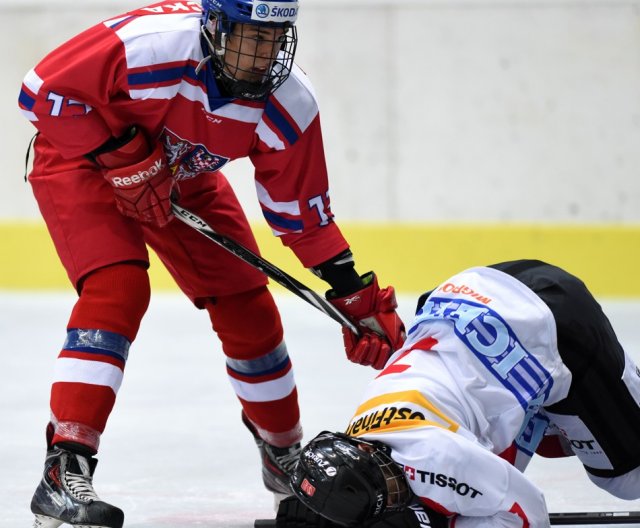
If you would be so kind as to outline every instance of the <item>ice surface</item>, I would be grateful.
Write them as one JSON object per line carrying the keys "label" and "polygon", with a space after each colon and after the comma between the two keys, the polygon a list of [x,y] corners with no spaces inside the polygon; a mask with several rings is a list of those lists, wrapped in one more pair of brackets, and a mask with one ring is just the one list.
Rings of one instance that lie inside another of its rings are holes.
{"label": "ice surface", "polygon": [[[186,528],[201,527],[250,528],[255,518],[273,516],[271,496],[261,487],[258,451],[240,421],[240,409],[226,377],[223,354],[206,316],[178,294],[154,294],[137,340],[130,351],[124,382],[102,442],[94,486],[102,497],[125,510],[127,528]],[[0,397],[0,528],[31,527],[30,499],[40,477],[44,453],[44,427],[48,420],[49,386],[55,359],[65,337],[65,326],[75,296],[61,293],[5,293],[0,293],[0,341],[3,361]],[[295,366],[306,440],[323,429],[343,430],[372,371],[344,360],[339,325],[294,296],[277,295],[283,317],[289,351]],[[526,473],[545,491],[550,511],[639,510],[640,504],[616,499],[590,484],[576,458],[552,461],[535,458]],[[628,352],[640,365],[640,302],[605,300],[601,301]],[[405,320],[410,320],[417,296],[400,296],[400,310]]]}

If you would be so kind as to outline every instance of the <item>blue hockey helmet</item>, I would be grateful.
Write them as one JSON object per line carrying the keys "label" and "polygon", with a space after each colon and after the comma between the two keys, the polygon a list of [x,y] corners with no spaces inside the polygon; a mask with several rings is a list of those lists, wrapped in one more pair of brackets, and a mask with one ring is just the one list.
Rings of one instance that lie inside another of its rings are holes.
{"label": "blue hockey helmet", "polygon": [[351,437],[342,433],[333,433],[324,431],[313,439],[302,449],[298,463],[295,467],[291,479],[291,488],[297,498],[310,509],[340,526],[354,527],[363,525],[366,521],[381,517],[391,511],[402,509],[407,505],[412,496],[402,468],[390,456],[391,449],[383,443]]}
{"label": "blue hockey helmet", "polygon": [[210,57],[214,74],[222,91],[225,95],[251,100],[264,100],[285,82],[291,72],[297,44],[297,34],[295,24],[298,11],[298,0],[265,1],[261,0],[202,0],[203,14],[202,32],[211,52]]}

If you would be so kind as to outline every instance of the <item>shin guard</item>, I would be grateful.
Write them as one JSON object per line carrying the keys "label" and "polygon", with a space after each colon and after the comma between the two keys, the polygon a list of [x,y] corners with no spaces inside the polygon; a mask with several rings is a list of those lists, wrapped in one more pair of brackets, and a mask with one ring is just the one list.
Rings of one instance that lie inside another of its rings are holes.
{"label": "shin guard", "polygon": [[245,415],[265,442],[278,447],[291,446],[302,438],[297,392],[292,367],[283,338],[282,324],[274,301],[266,286],[239,294],[221,297],[206,304],[213,326],[221,341],[224,352],[227,357],[227,372],[233,388],[242,406]]}
{"label": "shin guard", "polygon": [[73,310],[68,326],[66,340],[55,364],[54,377],[51,393],[51,423],[53,427],[52,445],[61,442],[79,444],[91,453],[95,453],[122,380],[130,344],[137,334],[140,322],[148,306],[150,295],[149,281],[145,269],[135,264],[120,264],[97,270],[86,277],[83,282],[80,296]]}

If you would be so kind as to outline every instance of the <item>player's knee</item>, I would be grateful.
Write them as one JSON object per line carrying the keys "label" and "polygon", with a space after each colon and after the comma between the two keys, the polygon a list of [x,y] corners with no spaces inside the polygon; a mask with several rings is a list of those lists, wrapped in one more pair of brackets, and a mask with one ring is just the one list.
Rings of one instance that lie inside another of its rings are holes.
{"label": "player's knee", "polygon": [[150,299],[150,284],[148,274],[143,265],[134,263],[122,263],[94,270],[83,279],[79,298],[73,310],[69,323],[69,328],[79,328],[100,329],[121,334],[131,341],[135,339],[142,319],[148,307]]}
{"label": "player's knee", "polygon": [[597,477],[587,472],[589,478],[595,485],[616,497],[625,500],[635,500],[640,499],[640,467],[638,467],[620,476],[609,478]]}
{"label": "player's knee", "polygon": [[249,291],[227,296],[218,297],[214,301],[206,303],[205,307],[209,313],[213,327],[222,343],[224,351],[227,356],[240,359],[257,357],[271,352],[283,342],[283,331],[280,316],[274,301],[266,285]]}

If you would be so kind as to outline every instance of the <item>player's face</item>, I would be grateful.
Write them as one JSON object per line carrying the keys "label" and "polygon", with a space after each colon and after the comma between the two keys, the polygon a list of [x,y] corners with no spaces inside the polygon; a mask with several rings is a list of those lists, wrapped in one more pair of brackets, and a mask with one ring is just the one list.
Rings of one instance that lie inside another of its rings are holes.
{"label": "player's face", "polygon": [[239,80],[251,82],[261,82],[269,72],[273,62],[276,58],[285,36],[285,30],[281,28],[271,28],[247,24],[236,24],[226,43],[225,66],[230,75]]}
{"label": "player's face", "polygon": [[362,443],[357,445],[358,449],[368,453],[372,454],[384,478],[387,489],[387,510],[392,510],[405,505],[411,492],[408,487],[406,479],[402,470],[391,458],[383,454],[373,446],[367,443]]}

